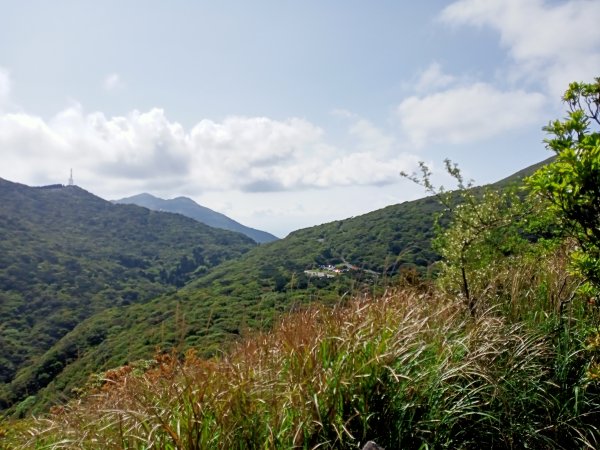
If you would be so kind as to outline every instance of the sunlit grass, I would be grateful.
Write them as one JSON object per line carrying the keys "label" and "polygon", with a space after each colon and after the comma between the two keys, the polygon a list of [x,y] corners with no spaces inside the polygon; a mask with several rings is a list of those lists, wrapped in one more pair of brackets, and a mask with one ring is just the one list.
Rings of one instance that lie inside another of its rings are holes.
{"label": "sunlit grass", "polygon": [[520,322],[509,322],[493,307],[473,321],[462,302],[429,289],[408,288],[386,293],[378,298],[360,297],[334,307],[313,306],[286,316],[272,332],[252,335],[223,356],[205,361],[189,351],[183,359],[173,354],[159,354],[149,370],[128,366],[107,372],[91,392],[28,428],[29,438],[23,437],[23,448],[142,449],[356,448],[371,438],[387,448],[549,448],[594,447],[598,433],[593,424],[598,415],[596,398],[581,389],[575,402],[572,390],[584,368],[574,340],[563,334],[554,337]]}

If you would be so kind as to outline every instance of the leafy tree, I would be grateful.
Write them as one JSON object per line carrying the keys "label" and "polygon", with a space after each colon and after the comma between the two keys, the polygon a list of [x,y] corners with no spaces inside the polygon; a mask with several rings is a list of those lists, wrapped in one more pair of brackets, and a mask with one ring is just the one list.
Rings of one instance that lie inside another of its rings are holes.
{"label": "leafy tree", "polygon": [[553,162],[540,169],[527,180],[533,191],[548,200],[565,234],[574,237],[578,244],[578,249],[571,255],[574,266],[588,281],[588,289],[598,294],[600,287],[600,101],[600,76],[592,83],[571,83],[563,97],[568,109],[567,118],[550,122],[544,129],[550,136],[545,142],[547,146],[556,156]]}
{"label": "leafy tree", "polygon": [[510,256],[521,252],[527,243],[524,233],[527,218],[531,216],[530,205],[522,202],[515,188],[495,189],[491,187],[473,188],[472,181],[466,182],[458,166],[449,160],[445,160],[446,171],[455,181],[458,187],[453,191],[446,191],[444,187],[436,188],[431,181],[431,171],[424,163],[420,163],[421,175],[401,173],[401,175],[422,186],[431,194],[437,197],[444,208],[436,221],[436,236],[433,241],[433,248],[443,257],[439,264],[438,282],[447,290],[462,296],[472,316],[477,314],[479,303],[489,287],[494,284],[490,281],[502,269],[502,265],[510,264]]}

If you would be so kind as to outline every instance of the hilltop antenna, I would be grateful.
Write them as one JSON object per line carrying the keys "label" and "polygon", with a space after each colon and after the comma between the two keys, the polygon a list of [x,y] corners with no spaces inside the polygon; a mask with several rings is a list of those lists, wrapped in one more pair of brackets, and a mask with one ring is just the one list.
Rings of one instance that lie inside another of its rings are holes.
{"label": "hilltop antenna", "polygon": [[73,170],[71,167],[70,172],[70,176],[68,182],[68,186],[72,186],[74,185],[73,174]]}

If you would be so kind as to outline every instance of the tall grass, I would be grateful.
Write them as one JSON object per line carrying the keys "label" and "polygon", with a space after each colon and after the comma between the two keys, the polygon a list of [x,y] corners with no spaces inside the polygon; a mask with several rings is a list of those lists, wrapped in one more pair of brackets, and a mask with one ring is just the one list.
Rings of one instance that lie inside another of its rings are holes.
{"label": "tall grass", "polygon": [[55,411],[29,430],[31,437],[23,441],[22,448],[74,449],[222,449],[355,448],[371,439],[388,448],[417,449],[450,448],[597,448],[598,397],[592,386],[581,383],[586,361],[579,342],[563,330],[554,335],[520,320],[510,320],[494,306],[473,320],[462,302],[430,289],[403,288],[375,298],[361,297],[333,308],[316,305],[285,317],[272,332],[253,335],[223,356],[204,361],[189,351],[183,359],[171,354],[158,355],[151,368],[143,370],[130,366],[107,372],[98,387],[83,398]]}
{"label": "tall grass", "polygon": [[576,298],[577,280],[567,272],[567,248],[559,248],[533,258],[514,259],[488,278],[479,298],[479,314],[474,318],[462,299],[454,298],[431,286],[413,286],[409,283],[378,296],[359,296],[334,306],[314,305],[285,316],[271,332],[251,335],[217,358],[200,359],[191,351],[184,356],[158,353],[153,361],[135,364],[108,371],[89,385],[86,394],[33,424],[17,439],[21,448],[60,449],[269,449],[357,448],[370,439],[390,449],[439,449],[600,448],[600,397],[598,377],[590,376],[596,360],[600,360],[600,344],[585,341],[598,327],[596,306]]}

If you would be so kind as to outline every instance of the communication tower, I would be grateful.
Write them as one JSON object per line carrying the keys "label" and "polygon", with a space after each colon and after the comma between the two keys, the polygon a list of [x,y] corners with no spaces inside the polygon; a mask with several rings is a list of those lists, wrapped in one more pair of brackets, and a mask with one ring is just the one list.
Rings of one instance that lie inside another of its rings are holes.
{"label": "communication tower", "polygon": [[70,176],[68,182],[68,186],[73,186],[74,184],[73,175],[73,171],[71,167],[70,172]]}

